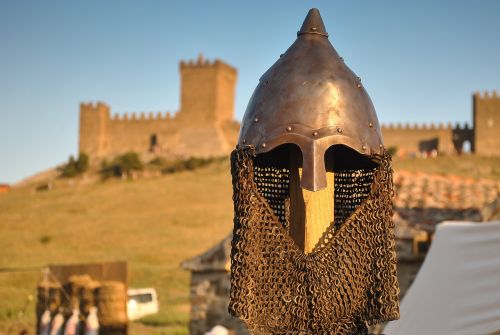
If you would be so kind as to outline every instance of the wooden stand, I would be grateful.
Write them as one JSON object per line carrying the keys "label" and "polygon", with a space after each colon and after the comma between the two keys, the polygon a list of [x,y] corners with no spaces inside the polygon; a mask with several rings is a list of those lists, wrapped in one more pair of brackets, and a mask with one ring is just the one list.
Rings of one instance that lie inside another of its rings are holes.
{"label": "wooden stand", "polygon": [[291,150],[290,157],[290,235],[295,242],[306,254],[312,251],[320,238],[333,221],[334,217],[334,174],[333,170],[327,166],[327,188],[314,192],[307,190],[301,188],[300,183],[302,172],[300,165],[300,152],[296,150]]}

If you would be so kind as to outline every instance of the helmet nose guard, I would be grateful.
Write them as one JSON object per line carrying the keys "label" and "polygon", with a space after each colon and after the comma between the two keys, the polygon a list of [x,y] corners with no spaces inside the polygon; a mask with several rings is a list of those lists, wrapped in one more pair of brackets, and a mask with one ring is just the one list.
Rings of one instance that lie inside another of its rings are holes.
{"label": "helmet nose guard", "polygon": [[313,191],[317,191],[327,187],[326,171],[324,158],[325,154],[325,148],[320,139],[317,141],[312,141],[308,143],[308,147],[301,150],[303,154],[303,170],[300,182],[302,188]]}

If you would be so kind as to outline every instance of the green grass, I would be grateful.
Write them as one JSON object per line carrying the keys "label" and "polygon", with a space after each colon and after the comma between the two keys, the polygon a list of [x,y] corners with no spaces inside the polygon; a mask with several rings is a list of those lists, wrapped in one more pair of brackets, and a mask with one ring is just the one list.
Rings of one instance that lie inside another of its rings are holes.
{"label": "green grass", "polygon": [[[154,287],[158,290],[160,301],[160,312],[143,320],[143,324],[131,324],[131,334],[187,334],[187,325],[189,317],[189,273],[180,268],[180,261],[203,252],[228,234],[232,226],[232,207],[229,165],[226,160],[198,170],[133,181],[111,180],[93,185],[57,188],[43,192],[31,192],[27,190],[15,190],[7,194],[0,194],[0,268],[40,267],[52,263],[71,263],[125,260],[129,263],[129,287]],[[18,312],[23,309],[28,296],[32,294],[41,275],[40,271],[26,272],[0,272],[0,334],[13,325],[26,325],[31,331],[34,323],[34,302],[28,303],[25,316],[18,316]]]}

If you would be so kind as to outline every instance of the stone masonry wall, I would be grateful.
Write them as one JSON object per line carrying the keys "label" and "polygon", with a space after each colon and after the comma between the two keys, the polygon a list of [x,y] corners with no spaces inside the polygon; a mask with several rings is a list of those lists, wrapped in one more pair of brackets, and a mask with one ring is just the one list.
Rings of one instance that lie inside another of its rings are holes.
{"label": "stone masonry wall", "polygon": [[107,150],[108,135],[107,131],[109,118],[109,107],[100,102],[96,104],[86,104],[84,103],[80,104],[80,110],[79,151],[84,152],[93,157],[102,156]]}
{"label": "stone masonry wall", "polygon": [[446,125],[421,125],[415,124],[382,125],[382,133],[386,147],[397,147],[399,154],[417,153],[421,151],[422,146],[428,146],[434,143],[437,145],[437,151],[446,154],[460,153],[464,143],[469,142],[469,147],[472,152],[480,155],[491,156],[500,156],[500,98],[494,90],[492,93],[475,93],[473,96],[473,127],[448,124]]}
{"label": "stone masonry wall", "polygon": [[476,153],[481,155],[492,156],[500,156],[500,98],[494,90],[492,94],[485,92],[484,94],[478,93],[474,94],[473,99],[473,111],[474,121]]}
{"label": "stone masonry wall", "polygon": [[220,123],[233,120],[234,114],[234,92],[236,83],[237,73],[236,69],[218,60],[211,62],[205,59],[200,55],[196,63],[190,62],[180,62],[181,84],[181,109],[177,118],[193,121],[193,117],[198,123],[213,122]]}
{"label": "stone masonry wall", "polygon": [[228,154],[236,145],[239,125],[234,119],[234,98],[237,73],[235,69],[219,60],[212,62],[206,61],[200,56],[197,61],[181,62],[179,66],[181,75],[181,106],[179,111],[172,116],[168,113],[137,113],[111,116],[110,106],[100,102],[96,104],[80,104],[80,128],[79,151],[89,154],[90,159],[112,157],[131,150],[140,154],[150,153],[185,158],[193,156],[200,157],[220,156]]}
{"label": "stone masonry wall", "polygon": [[416,153],[420,151],[420,146],[422,142],[437,140],[437,151],[441,153],[450,154],[454,153],[453,138],[453,128],[450,124],[446,125],[419,125],[415,124],[395,125],[382,125],[382,132],[384,143],[387,148],[394,147],[398,148],[398,154],[405,154]]}
{"label": "stone masonry wall", "polygon": [[203,335],[215,326],[219,325],[223,326],[229,330],[231,334],[244,335],[249,334],[243,322],[228,313],[230,282],[230,274],[226,271],[206,271],[202,272],[192,272],[191,287],[191,313],[189,327],[189,335]]}
{"label": "stone masonry wall", "polygon": [[[211,61],[206,60],[200,55],[196,61],[180,62],[179,69],[181,77],[181,108],[175,115],[144,113],[111,117],[110,107],[103,103],[80,105],[80,128],[79,151],[89,154],[92,159],[118,155],[127,151],[134,151],[140,154],[150,153],[183,157],[196,156],[200,157],[217,156],[228,154],[236,144],[240,124],[234,120],[235,89],[237,77],[237,70],[219,60]],[[473,117],[474,127],[455,125],[423,125],[413,124],[383,125],[382,130],[385,146],[397,148],[397,155],[405,155],[436,151],[443,154],[460,153],[465,143],[469,142],[469,147],[471,151],[481,155],[500,155],[500,99],[495,92],[491,93],[473,94]]]}

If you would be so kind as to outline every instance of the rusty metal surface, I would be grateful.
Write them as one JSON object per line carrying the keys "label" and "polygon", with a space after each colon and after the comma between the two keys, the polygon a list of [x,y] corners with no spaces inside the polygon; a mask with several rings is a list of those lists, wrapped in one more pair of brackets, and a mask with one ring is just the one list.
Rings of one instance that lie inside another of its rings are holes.
{"label": "rusty metal surface", "polygon": [[349,169],[336,171],[334,199],[335,203],[335,218],[311,252],[306,254],[295,244],[288,231],[290,212],[290,195],[288,191],[289,169],[282,165],[262,164],[253,147],[246,147],[234,151],[231,157],[231,168],[233,183],[235,216],[231,255],[231,286],[229,312],[243,320],[254,334],[303,334],[340,335],[367,334],[369,325],[399,318],[399,289],[396,273],[396,260],[392,203],[393,190],[391,160],[388,154],[382,153],[379,167],[353,170]]}
{"label": "rusty metal surface", "polygon": [[255,146],[257,154],[269,151],[282,144],[293,143],[300,147],[303,158],[303,173],[301,187],[314,191],[326,187],[326,176],[324,160],[324,153],[332,145],[341,144],[349,147],[364,155],[370,156],[383,153],[383,144],[379,123],[372,103],[359,78],[344,63],[329,41],[323,22],[317,9],[312,9],[306,18],[296,40],[292,45],[262,77],[251,98],[243,119],[238,142],[239,146]]}

